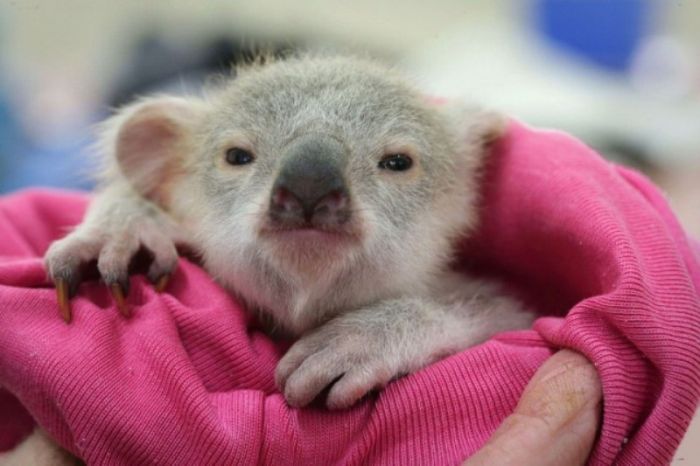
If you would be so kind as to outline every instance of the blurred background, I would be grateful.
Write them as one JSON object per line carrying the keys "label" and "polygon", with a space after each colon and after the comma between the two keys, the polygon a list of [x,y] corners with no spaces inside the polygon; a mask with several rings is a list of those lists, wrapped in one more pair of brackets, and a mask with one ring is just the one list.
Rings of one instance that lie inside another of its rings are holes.
{"label": "blurred background", "polygon": [[[35,185],[89,190],[85,153],[93,138],[90,126],[133,97],[156,91],[196,92],[211,73],[230,73],[232,62],[243,59],[260,46],[282,53],[291,50],[349,51],[378,57],[405,69],[426,91],[440,96],[472,99],[535,125],[562,129],[579,137],[607,157],[643,170],[664,189],[688,230],[700,237],[700,2],[688,0],[441,0],[370,1],[192,0],[64,0],[53,2],[35,0],[0,0],[0,194]],[[700,463],[697,442],[686,441],[676,459]],[[700,441],[700,426],[688,436]]]}
{"label": "blurred background", "polygon": [[519,0],[347,1],[213,0],[198,2],[183,0],[63,0],[55,3],[36,0],[0,0],[0,193],[36,185],[90,189],[84,153],[92,141],[91,126],[132,97],[155,91],[196,92],[211,73],[230,74],[231,65],[261,46],[280,52],[295,50],[349,51],[375,56],[406,69],[425,90],[440,96],[472,99],[535,125],[562,129],[576,135],[608,157],[643,170],[668,192],[675,208],[689,230],[700,234],[700,3],[687,0]]}

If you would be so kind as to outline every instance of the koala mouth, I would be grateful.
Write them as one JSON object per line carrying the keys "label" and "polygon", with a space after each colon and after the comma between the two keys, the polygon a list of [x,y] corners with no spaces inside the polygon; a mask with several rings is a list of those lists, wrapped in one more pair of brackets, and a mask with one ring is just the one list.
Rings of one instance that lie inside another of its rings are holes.
{"label": "koala mouth", "polygon": [[349,235],[340,232],[311,228],[301,228],[297,229],[287,229],[268,231],[268,234],[272,234],[285,241],[289,241],[305,243],[311,243],[315,244],[321,242],[338,242],[349,238]]}
{"label": "koala mouth", "polygon": [[357,237],[357,229],[355,224],[352,220],[349,207],[340,210],[321,207],[311,212],[285,211],[278,211],[271,208],[268,212],[267,219],[261,231],[265,234],[274,234],[296,239],[339,239]]}

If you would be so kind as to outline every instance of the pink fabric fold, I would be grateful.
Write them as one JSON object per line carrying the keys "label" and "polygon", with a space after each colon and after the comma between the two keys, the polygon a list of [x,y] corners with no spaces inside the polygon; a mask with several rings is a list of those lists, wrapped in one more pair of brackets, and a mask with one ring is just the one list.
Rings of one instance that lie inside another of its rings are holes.
{"label": "pink fabric fold", "polygon": [[556,348],[571,347],[588,357],[600,372],[604,393],[602,427],[590,459],[590,464],[661,464],[669,462],[694,413],[700,393],[700,249],[688,239],[658,190],[639,174],[606,162],[587,147],[563,133],[535,130],[512,122],[508,134],[497,144],[485,177],[483,221],[477,236],[461,245],[461,264],[472,272],[499,277],[542,315],[531,330],[505,333],[397,381],[348,410],[332,413],[320,407],[290,409],[273,385],[273,370],[288,343],[272,341],[228,294],[215,284],[202,269],[183,258],[166,293],[158,294],[142,275],[133,277],[129,302],[136,314],[128,321],[119,316],[105,287],[96,281],[85,282],[73,302],[74,320],[69,326],[59,319],[55,293],[46,278],[41,258],[49,244],[81,220],[88,199],[84,194],[43,191],[20,192],[0,199],[0,449],[10,448],[36,424],[90,465],[288,464],[456,464],[478,449],[511,411],[532,374]]}

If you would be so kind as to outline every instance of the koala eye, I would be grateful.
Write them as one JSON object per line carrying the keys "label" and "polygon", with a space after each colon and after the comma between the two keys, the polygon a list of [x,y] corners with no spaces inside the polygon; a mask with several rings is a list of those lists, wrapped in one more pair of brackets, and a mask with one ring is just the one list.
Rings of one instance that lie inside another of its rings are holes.
{"label": "koala eye", "polygon": [[398,153],[394,154],[387,155],[380,161],[378,167],[381,169],[386,169],[394,171],[406,171],[412,167],[413,161],[409,156],[405,154]]}
{"label": "koala eye", "polygon": [[227,150],[225,156],[227,163],[231,165],[244,165],[249,164],[253,162],[254,158],[253,154],[247,150],[236,147]]}

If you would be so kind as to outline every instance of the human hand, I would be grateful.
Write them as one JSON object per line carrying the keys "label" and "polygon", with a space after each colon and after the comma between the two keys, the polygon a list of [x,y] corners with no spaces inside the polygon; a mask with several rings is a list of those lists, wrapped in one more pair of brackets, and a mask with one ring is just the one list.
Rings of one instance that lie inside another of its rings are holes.
{"label": "human hand", "polygon": [[599,424],[602,390],[596,370],[584,356],[569,350],[561,350],[544,363],[527,386],[513,414],[506,418],[487,443],[465,462],[463,466],[476,466],[497,464],[502,466],[515,465],[521,466],[538,465],[576,465],[585,463],[592,447]]}

